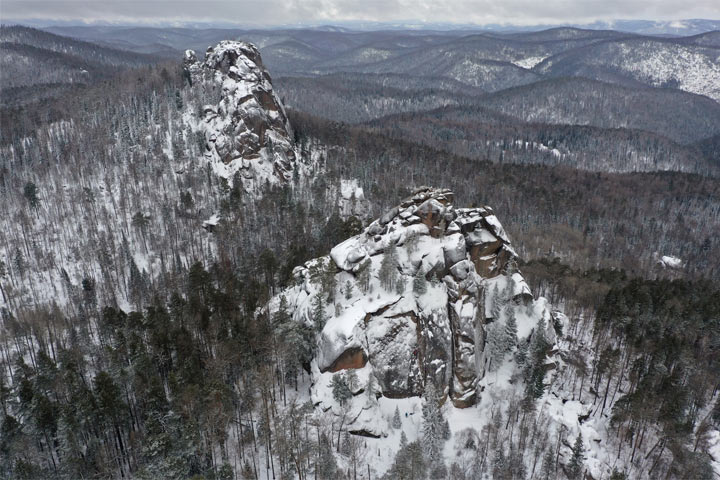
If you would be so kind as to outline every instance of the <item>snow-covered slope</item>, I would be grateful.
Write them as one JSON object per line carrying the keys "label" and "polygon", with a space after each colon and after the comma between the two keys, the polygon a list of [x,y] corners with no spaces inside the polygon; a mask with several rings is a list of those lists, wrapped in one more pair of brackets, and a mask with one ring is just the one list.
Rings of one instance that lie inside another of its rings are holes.
{"label": "snow-covered slope", "polygon": [[720,52],[716,49],[666,40],[650,38],[637,38],[617,41],[600,42],[589,46],[564,52],[547,59],[536,66],[533,71],[554,76],[581,76],[603,80],[610,79],[613,75],[631,81],[637,81],[655,87],[671,87],[720,100]]}
{"label": "snow-covered slope", "polygon": [[[421,396],[428,381],[433,381],[457,408],[467,408],[483,401],[484,390],[497,381],[497,372],[513,361],[505,358],[517,344],[528,344],[540,325],[551,351],[555,340],[553,325],[565,318],[559,313],[552,313],[545,299],[534,299],[516,264],[516,255],[503,228],[490,208],[454,208],[452,192],[440,189],[422,188],[370,225],[360,234],[336,246],[327,257],[312,260],[294,270],[295,285],[274,297],[268,305],[269,315],[285,313],[317,331],[317,350],[311,366],[313,378],[311,396],[314,404],[325,410],[338,407],[333,398],[331,384],[334,373],[352,370],[358,377],[355,393],[373,388],[379,398],[400,399]],[[353,400],[350,429],[378,437],[387,435],[387,431],[380,419],[378,400],[359,395]],[[505,332],[515,329],[517,338],[508,338]]]}
{"label": "snow-covered slope", "polygon": [[204,135],[206,144],[204,157],[210,161],[216,173],[230,181],[239,171],[246,189],[265,184],[285,181],[290,177],[297,155],[294,149],[293,134],[282,103],[273,90],[269,73],[264,67],[258,50],[253,44],[236,41],[222,41],[214,47],[208,48],[204,61],[199,62],[194,51],[188,50],[185,54],[185,70],[194,88],[212,90],[220,88],[219,102],[202,107],[202,117],[197,127]]}

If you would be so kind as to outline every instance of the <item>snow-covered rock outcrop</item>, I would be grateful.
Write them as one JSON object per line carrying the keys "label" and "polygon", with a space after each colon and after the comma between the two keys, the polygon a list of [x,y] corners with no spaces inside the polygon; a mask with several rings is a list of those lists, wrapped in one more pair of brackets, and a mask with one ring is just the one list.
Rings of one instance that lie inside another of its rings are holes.
{"label": "snow-covered rock outcrop", "polygon": [[[294,270],[295,285],[278,294],[269,303],[267,313],[272,315],[283,307],[297,321],[317,329],[317,349],[311,367],[313,378],[312,401],[324,409],[334,408],[330,383],[335,372],[353,370],[359,380],[358,392],[371,385],[376,395],[391,398],[404,398],[422,395],[426,381],[435,381],[456,408],[474,406],[481,398],[487,372],[496,370],[510,350],[498,348],[510,317],[516,326],[515,345],[529,342],[538,324],[545,326],[543,333],[550,346],[555,342],[554,319],[545,299],[534,299],[516,264],[517,256],[504,229],[490,208],[454,208],[452,192],[440,189],[422,188],[369,225],[362,233],[343,242],[332,249],[329,256],[312,260]],[[366,433],[381,435],[382,426],[372,428],[373,402],[362,400],[351,415]]]}
{"label": "snow-covered rock outcrop", "polygon": [[364,192],[357,179],[341,179],[338,200],[338,207],[341,218],[346,219],[352,216],[369,220],[365,212],[368,212],[370,208],[369,202],[365,199]]}
{"label": "snow-covered rock outcrop", "polygon": [[297,156],[295,151],[292,130],[282,103],[273,90],[270,75],[263,65],[259,52],[253,44],[237,41],[222,41],[214,47],[208,48],[204,59],[201,63],[191,49],[185,52],[184,68],[192,88],[212,90],[219,88],[219,103],[202,106],[202,117],[198,126],[205,139],[205,156],[211,163],[216,173],[230,180],[240,171],[246,190],[268,182],[273,183],[285,181],[290,178]]}

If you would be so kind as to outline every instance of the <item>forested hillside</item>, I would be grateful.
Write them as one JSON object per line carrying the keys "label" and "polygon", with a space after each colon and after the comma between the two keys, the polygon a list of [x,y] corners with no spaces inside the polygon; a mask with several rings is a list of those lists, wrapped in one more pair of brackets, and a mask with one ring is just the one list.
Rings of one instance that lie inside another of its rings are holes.
{"label": "forested hillside", "polygon": [[1,106],[10,106],[60,96],[74,85],[84,85],[100,80],[110,78],[127,68],[157,63],[158,59],[148,55],[141,55],[60,36],[36,29],[20,26],[4,26],[0,27],[0,89],[2,93]]}
{"label": "forested hillside", "polygon": [[[538,67],[510,63],[628,38],[626,34],[563,29],[507,36],[382,32],[254,31],[260,48],[238,41],[222,41],[203,54],[188,52],[164,63],[123,64],[79,88],[60,81],[44,93],[4,89],[0,120],[0,478],[386,479],[598,479],[711,478],[720,472],[720,261],[720,179],[718,175],[716,100],[686,92],[584,79],[540,79]],[[521,73],[535,83],[495,92],[487,68],[446,75],[444,63],[470,60]],[[272,67],[299,47],[308,53],[276,81]],[[72,49],[51,54],[74,55],[87,44],[68,40]],[[371,73],[318,75],[338,67]],[[417,63],[420,50],[437,53],[436,60]],[[182,30],[173,30],[173,49],[183,42]],[[99,29],[92,34],[104,38],[117,30]]]}

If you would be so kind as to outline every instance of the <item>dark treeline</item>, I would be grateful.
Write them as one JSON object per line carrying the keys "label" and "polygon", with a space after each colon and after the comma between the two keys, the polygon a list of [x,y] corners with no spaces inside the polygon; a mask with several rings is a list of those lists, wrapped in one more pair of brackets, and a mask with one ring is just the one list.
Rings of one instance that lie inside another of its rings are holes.
{"label": "dark treeline", "polygon": [[[716,278],[720,272],[717,262],[713,261],[720,247],[714,233],[720,220],[720,185],[717,179],[673,172],[622,174],[593,173],[560,166],[498,164],[458,156],[375,132],[294,112],[290,119],[299,134],[319,139],[326,143],[346,147],[353,153],[341,150],[328,152],[328,166],[339,169],[337,174],[361,178],[371,201],[378,198],[401,198],[409,192],[409,185],[439,184],[453,189],[462,203],[491,205],[506,225],[521,255],[528,259],[557,256],[574,268],[623,267],[632,275],[656,275],[656,253],[675,255],[684,259],[686,273],[696,277]],[[403,173],[387,175],[390,171]]]}
{"label": "dark treeline", "polygon": [[658,171],[668,170],[689,172],[717,176],[720,171],[709,153],[698,147],[678,144],[660,135],[638,130],[571,125],[533,124],[520,122],[482,107],[465,108],[459,107],[446,107],[431,111],[392,115],[367,123],[371,128],[378,132],[472,158],[491,160],[496,163],[562,165],[585,170],[611,172]]}

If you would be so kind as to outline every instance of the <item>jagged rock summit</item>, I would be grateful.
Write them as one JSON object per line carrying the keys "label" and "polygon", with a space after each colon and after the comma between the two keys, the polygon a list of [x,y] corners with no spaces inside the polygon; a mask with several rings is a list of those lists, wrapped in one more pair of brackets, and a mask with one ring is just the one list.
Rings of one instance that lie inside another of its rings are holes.
{"label": "jagged rock summit", "polygon": [[191,49],[185,52],[184,67],[186,76],[194,89],[203,89],[206,98],[219,102],[202,106],[202,116],[197,128],[205,135],[205,156],[211,163],[216,173],[230,180],[239,172],[245,187],[251,189],[266,182],[275,183],[289,180],[298,155],[295,151],[292,130],[282,103],[273,90],[270,75],[263,65],[259,52],[253,44],[237,41],[222,41],[214,47],[209,47],[202,62]]}
{"label": "jagged rock summit", "polygon": [[[311,366],[313,378],[312,401],[323,409],[336,408],[332,395],[331,381],[336,372],[353,370],[358,379],[353,394],[372,388],[378,397],[403,398],[422,395],[427,381],[433,381],[457,408],[465,408],[477,404],[485,387],[486,373],[513,359],[504,359],[517,344],[528,342],[539,324],[550,346],[555,342],[553,317],[545,299],[534,299],[517,266],[517,256],[504,229],[490,208],[454,208],[452,191],[424,187],[373,222],[360,234],[336,246],[327,257],[312,260],[294,270],[295,284],[272,299],[267,309],[272,316],[284,308],[295,320],[318,331],[316,350]],[[382,429],[372,419],[372,401],[357,401],[354,429],[378,436]],[[505,341],[508,322],[516,325],[515,339]]]}

